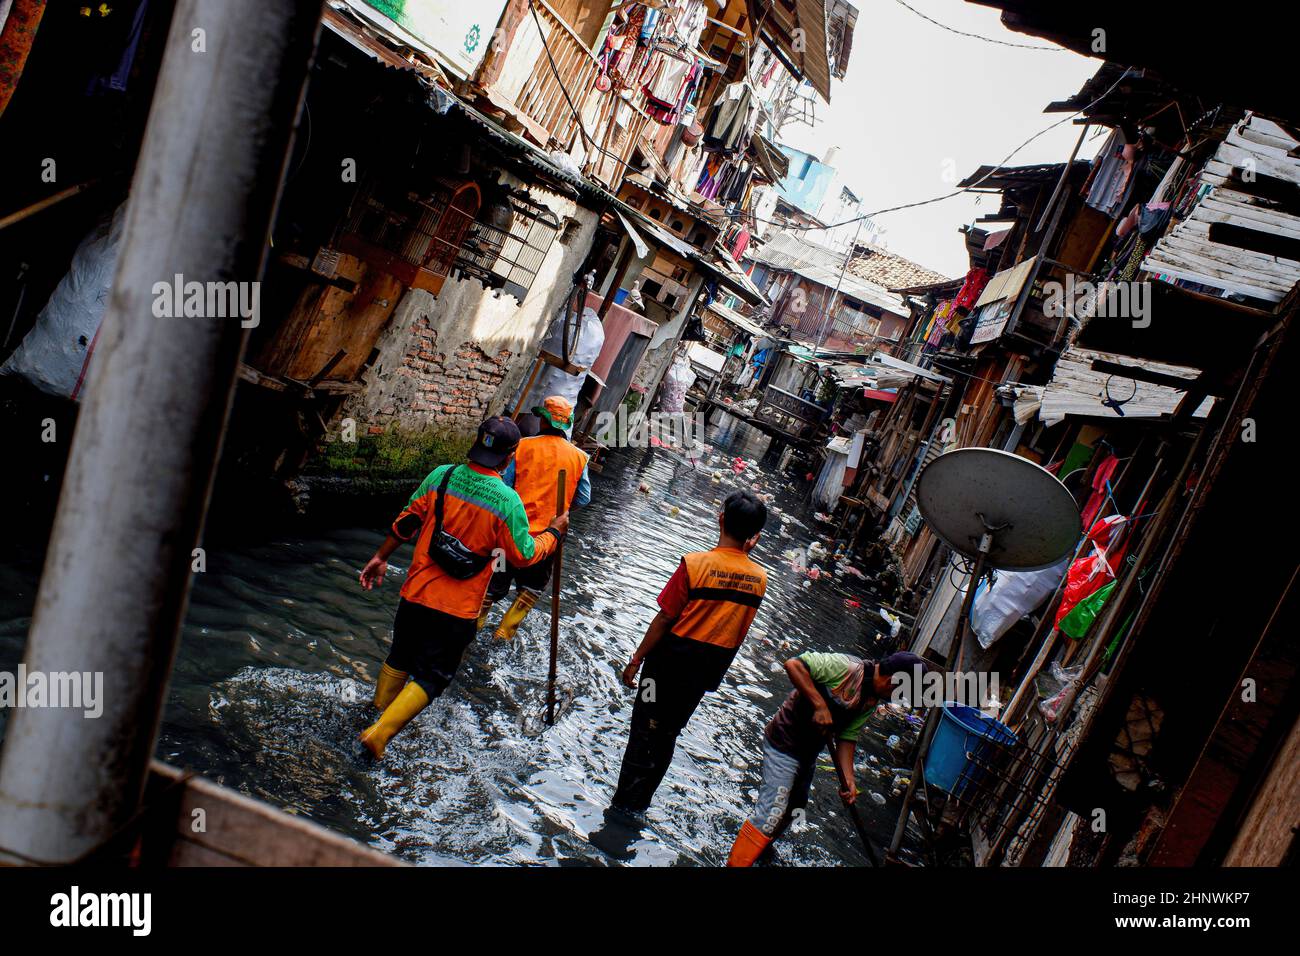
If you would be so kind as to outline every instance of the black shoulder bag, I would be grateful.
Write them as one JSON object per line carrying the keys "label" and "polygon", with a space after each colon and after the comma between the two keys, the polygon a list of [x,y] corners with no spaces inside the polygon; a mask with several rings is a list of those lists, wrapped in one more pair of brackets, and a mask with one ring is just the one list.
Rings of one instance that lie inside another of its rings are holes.
{"label": "black shoulder bag", "polygon": [[479,575],[493,558],[481,555],[467,548],[460,540],[443,530],[444,514],[444,501],[451,477],[458,466],[450,466],[440,483],[435,506],[435,526],[429,542],[429,556],[449,575],[462,581]]}

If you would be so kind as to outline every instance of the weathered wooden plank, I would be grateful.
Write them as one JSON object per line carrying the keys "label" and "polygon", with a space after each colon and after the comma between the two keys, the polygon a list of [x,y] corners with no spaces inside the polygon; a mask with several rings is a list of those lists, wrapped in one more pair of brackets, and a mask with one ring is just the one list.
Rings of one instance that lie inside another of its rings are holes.
{"label": "weathered wooden plank", "polygon": [[1225,866],[1282,866],[1294,840],[1297,815],[1296,807],[1300,807],[1300,721],[1293,726],[1285,744],[1274,759],[1272,768],[1263,783],[1224,861]]}
{"label": "weathered wooden plank", "polygon": [[1172,248],[1196,255],[1209,257],[1207,253],[1212,252],[1214,258],[1240,269],[1259,272],[1263,275],[1276,277],[1280,280],[1293,282],[1300,277],[1300,263],[1220,243],[1210,243],[1200,237],[1187,237],[1173,233],[1162,241],[1161,248]]}
{"label": "weathered wooden plank", "polygon": [[1267,209],[1228,201],[1218,198],[1213,192],[1200,201],[1190,218],[1201,221],[1224,222],[1295,238],[1300,238],[1300,219],[1283,213],[1277,213]]}
{"label": "weathered wooden plank", "polygon": [[1286,139],[1271,137],[1257,131],[1248,130],[1244,131],[1234,128],[1226,136],[1224,142],[1259,155],[1282,161],[1291,161],[1288,152],[1296,144]]}
{"label": "weathered wooden plank", "polygon": [[1176,260],[1193,267],[1201,267],[1227,278],[1231,278],[1284,292],[1289,290],[1300,277],[1293,273],[1277,275],[1230,261],[1221,254],[1223,247],[1211,243],[1193,244],[1190,251],[1178,247],[1176,243],[1161,245],[1159,252],[1164,258]]}
{"label": "weathered wooden plank", "polygon": [[1151,273],[1166,274],[1175,278],[1195,282],[1271,302],[1279,302],[1285,297],[1283,293],[1250,285],[1243,284],[1217,276],[1207,275],[1202,271],[1185,267],[1158,258],[1154,252],[1143,264],[1143,270]]}
{"label": "weathered wooden plank", "polygon": [[1287,140],[1295,143],[1294,138],[1284,129],[1272,120],[1256,115],[1251,115],[1248,128],[1252,131],[1274,138]]}
{"label": "weathered wooden plank", "polygon": [[1162,246],[1156,254],[1164,261],[1169,262],[1177,266],[1201,271],[1207,276],[1240,283],[1246,286],[1270,290],[1280,295],[1290,290],[1296,280],[1282,281],[1270,276],[1266,276],[1253,270],[1244,270],[1204,255],[1191,254],[1168,246]]}
{"label": "weathered wooden plank", "polygon": [[337,287],[310,285],[302,291],[292,311],[252,364],[269,373],[306,381],[313,378],[340,349],[348,355],[330,371],[328,378],[335,381],[348,381],[356,377],[401,297],[404,287],[397,278],[367,264],[356,256],[344,254],[339,257],[338,274],[357,283],[354,293]]}
{"label": "weathered wooden plank", "polygon": [[1236,167],[1252,168],[1256,171],[1293,182],[1300,182],[1300,162],[1290,160],[1281,161],[1245,150],[1239,147],[1225,143],[1220,145],[1214,157],[1218,160]]}
{"label": "weathered wooden plank", "polygon": [[171,834],[174,842],[169,858],[177,865],[293,866],[402,866],[400,861],[328,830],[319,825],[284,812],[197,776],[182,783],[183,771],[154,760],[150,773],[160,781],[184,788],[175,799],[176,815]]}

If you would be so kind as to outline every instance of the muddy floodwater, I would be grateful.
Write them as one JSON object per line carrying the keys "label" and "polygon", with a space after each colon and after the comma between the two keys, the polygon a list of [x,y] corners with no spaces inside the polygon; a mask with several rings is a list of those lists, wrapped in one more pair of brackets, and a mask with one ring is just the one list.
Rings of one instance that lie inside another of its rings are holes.
{"label": "muddy floodwater", "polygon": [[[759,459],[767,441],[725,416],[703,458],[694,465],[667,449],[624,450],[608,456],[603,473],[593,475],[593,503],[575,512],[564,553],[559,670],[566,705],[555,727],[541,728],[549,635],[548,596],[508,644],[490,637],[504,601],[467,654],[456,682],[391,743],[382,764],[362,762],[353,741],[374,716],[368,698],[386,649],[410,547],[397,551],[382,589],[363,593],[356,576],[383,538],[383,526],[340,528],[208,551],[206,573],[197,574],[157,751],[159,757],[417,864],[720,865],[753,802],[759,778],[761,731],[790,689],[781,662],[805,649],[862,652],[856,641],[863,630],[860,581],[848,574],[824,575],[812,583],[784,557],[818,539],[804,484],[777,474],[769,462],[733,474],[732,458]],[[753,556],[769,570],[769,587],[757,620],[719,692],[707,696],[680,739],[675,759],[628,859],[615,862],[587,841],[614,791],[634,694],[618,677],[655,611],[655,597],[685,553],[715,544],[717,504],[730,490],[755,486],[776,496],[769,523]],[[815,780],[807,818],[778,843],[777,865],[863,865],[866,858],[840,808],[834,774],[825,758]],[[858,750],[859,806],[878,844],[888,843],[901,801],[894,769],[902,759],[885,744],[891,734],[910,740],[915,728],[903,716],[883,710],[872,716]],[[0,553],[0,669],[12,670],[21,659],[40,560],[32,548]]]}

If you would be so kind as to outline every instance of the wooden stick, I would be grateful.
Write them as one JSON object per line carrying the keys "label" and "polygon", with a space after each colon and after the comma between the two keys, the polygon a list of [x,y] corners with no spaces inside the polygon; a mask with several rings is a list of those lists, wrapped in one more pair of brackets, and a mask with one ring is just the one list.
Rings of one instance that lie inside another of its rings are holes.
{"label": "wooden stick", "polygon": [[7,228],[67,199],[77,195],[95,185],[99,180],[92,179],[88,181],[68,188],[47,197],[16,211],[0,217],[0,229]]}
{"label": "wooden stick", "polygon": [[[553,563],[552,580],[550,636],[550,651],[547,690],[547,711],[546,722],[548,726],[553,725],[556,699],[555,694],[555,685],[557,672],[560,590],[563,538],[557,544]],[[557,485],[556,517],[566,511],[566,471],[562,469],[558,472]]]}
{"label": "wooden stick", "polygon": [[[879,858],[858,812],[857,807],[842,796],[842,804],[863,844],[865,853],[872,867],[877,867],[881,866]],[[832,766],[836,771],[840,784],[841,791],[848,791],[850,788],[848,779],[837,761],[836,744],[833,734],[827,734],[827,746]]]}
{"label": "wooden stick", "polygon": [[531,373],[520,396],[519,401],[514,410],[511,416],[512,420],[517,420],[520,416],[523,405],[531,391],[542,365],[542,360],[539,356],[534,362]]}

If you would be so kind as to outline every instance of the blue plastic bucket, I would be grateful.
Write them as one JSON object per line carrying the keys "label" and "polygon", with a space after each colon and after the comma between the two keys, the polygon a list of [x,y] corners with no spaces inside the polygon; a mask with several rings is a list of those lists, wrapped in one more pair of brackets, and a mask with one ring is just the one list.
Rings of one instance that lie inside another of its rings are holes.
{"label": "blue plastic bucket", "polygon": [[946,702],[940,713],[940,718],[930,743],[925,765],[925,782],[958,797],[965,789],[982,778],[986,771],[975,763],[976,758],[987,761],[994,746],[1013,746],[1018,738],[1004,724],[983,714],[977,708]]}
{"label": "blue plastic bucket", "polygon": [[622,304],[627,297],[629,290],[620,288],[615,294],[614,300],[614,304]]}

